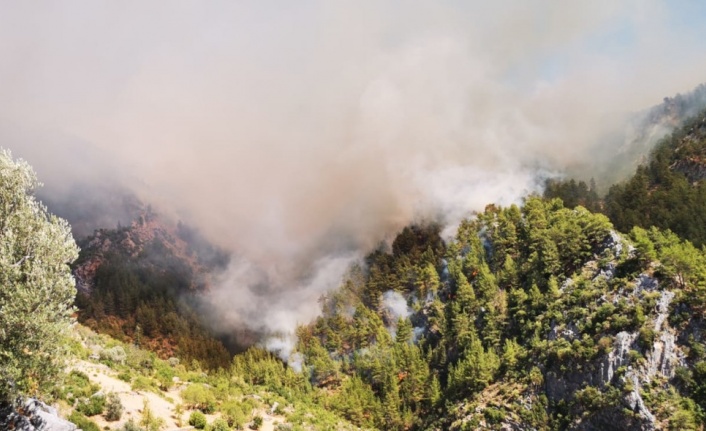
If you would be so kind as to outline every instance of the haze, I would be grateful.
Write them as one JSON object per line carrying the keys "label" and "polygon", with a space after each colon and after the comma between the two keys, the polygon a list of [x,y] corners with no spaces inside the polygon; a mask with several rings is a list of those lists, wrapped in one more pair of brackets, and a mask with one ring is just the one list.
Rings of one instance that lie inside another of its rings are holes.
{"label": "haze", "polygon": [[215,325],[224,332],[243,325],[256,331],[285,333],[316,315],[318,295],[336,286],[349,264],[411,221],[434,219],[452,227],[456,221],[491,202],[508,204],[541,187],[542,179],[612,156],[591,151],[606,132],[620,123],[623,114],[648,107],[677,92],[691,89],[706,77],[705,31],[698,18],[706,9],[688,2],[635,1],[559,2],[344,1],[2,2],[0,7],[0,145],[31,162],[46,185],[46,193],[64,197],[79,184],[120,183],[166,213],[195,225],[214,242],[234,253],[233,263],[203,302]]}

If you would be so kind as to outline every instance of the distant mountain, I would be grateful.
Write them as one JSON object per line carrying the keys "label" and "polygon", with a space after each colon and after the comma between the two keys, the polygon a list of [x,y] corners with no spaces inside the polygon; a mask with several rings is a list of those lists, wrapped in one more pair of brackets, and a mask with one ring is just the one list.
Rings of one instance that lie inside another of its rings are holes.
{"label": "distant mountain", "polygon": [[686,121],[683,125],[663,140],[655,147],[646,163],[638,167],[635,173],[630,179],[611,188],[605,199],[605,211],[619,230],[627,231],[634,226],[648,227],[655,226],[664,229],[669,229],[698,246],[706,244],[706,185],[703,181],[706,177],[706,109]]}
{"label": "distant mountain", "polygon": [[585,160],[585,167],[572,174],[586,181],[592,176],[596,179],[598,187],[597,191],[605,192],[612,184],[621,181],[630,176],[639,165],[645,162],[651,151],[659,141],[681,126],[690,118],[697,114],[706,107],[706,84],[701,84],[686,94],[678,94],[673,97],[664,97],[663,102],[645,110],[629,114],[623,121],[617,121],[618,125],[615,129],[605,135],[593,148],[593,153],[597,155],[595,160]]}

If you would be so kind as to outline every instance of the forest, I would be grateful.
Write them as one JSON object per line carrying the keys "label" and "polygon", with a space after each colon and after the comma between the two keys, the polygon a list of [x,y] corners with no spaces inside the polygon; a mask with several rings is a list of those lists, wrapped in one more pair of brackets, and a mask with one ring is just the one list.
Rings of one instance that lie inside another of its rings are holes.
{"label": "forest", "polygon": [[[473,430],[478,429],[643,429],[698,430],[706,424],[706,262],[703,181],[706,176],[706,110],[689,120],[659,143],[633,176],[599,197],[595,183],[571,179],[549,182],[543,196],[527,196],[520,205],[490,205],[459,223],[453,238],[442,238],[442,226],[433,223],[409,225],[350,269],[339,287],[321,297],[321,316],[296,328],[296,346],[285,359],[256,345],[236,354],[206,325],[194,298],[210,281],[203,275],[226,264],[228,256],[201,243],[187,227],[163,228],[149,210],[129,226],[101,230],[78,242],[82,249],[72,268],[81,281],[76,302],[79,321],[107,337],[96,360],[114,369],[138,390],[164,393],[181,377],[190,384],[181,394],[188,409],[217,417],[210,423],[198,416],[199,426],[212,430],[260,427],[256,412],[268,408],[287,421],[277,429]],[[55,376],[39,385],[44,362],[35,362],[30,343],[23,348],[4,346],[3,356],[19,350],[12,380],[3,381],[5,403],[18,391],[73,404],[75,422],[92,429],[91,417],[105,411],[72,395],[66,385],[90,385],[76,372],[63,381],[54,361]],[[88,360],[87,340],[78,342],[57,326],[56,332],[77,357]],[[27,197],[27,213],[46,219],[35,201]],[[15,271],[8,280],[26,286],[22,273]],[[121,430],[160,429],[131,423]],[[11,257],[22,268],[26,260],[19,251]],[[19,170],[6,159],[7,173]],[[65,323],[72,308],[63,305]],[[67,254],[76,253],[70,242]]]}
{"label": "forest", "polygon": [[[701,335],[706,301],[706,268],[700,207],[704,202],[700,162],[706,144],[703,112],[658,144],[648,160],[629,180],[613,186],[604,198],[598,196],[594,182],[572,180],[548,182],[544,197],[528,196],[522,205],[503,207],[493,205],[461,222],[453,241],[442,241],[440,226],[432,224],[405,227],[390,244],[369,254],[363,263],[351,269],[341,287],[322,298],[322,315],[314,322],[298,327],[296,352],[305,366],[298,374],[273,355],[256,347],[235,356],[229,372],[251,384],[287,397],[288,401],[322,406],[355,425],[373,429],[472,429],[514,426],[541,429],[697,429],[705,422],[706,394],[706,349]],[[160,266],[137,264],[125,257],[109,256],[96,275],[96,291],[79,303],[86,322],[111,322],[101,316],[115,316],[122,324],[112,335],[129,334],[132,340],[137,324],[146,338],[159,334],[180,340],[176,351],[188,359],[227,358],[217,343],[198,332],[198,318],[176,301],[174,291],[188,291],[188,270],[175,264],[178,271],[150,271]],[[223,359],[202,362],[209,367],[223,367]],[[110,330],[100,324],[90,323],[99,330]]]}

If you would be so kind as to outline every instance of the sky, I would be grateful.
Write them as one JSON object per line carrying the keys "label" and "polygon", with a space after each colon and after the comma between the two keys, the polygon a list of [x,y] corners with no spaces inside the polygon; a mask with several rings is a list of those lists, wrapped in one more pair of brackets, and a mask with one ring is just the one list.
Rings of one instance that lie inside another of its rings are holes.
{"label": "sky", "polygon": [[706,7],[699,2],[646,0],[577,2],[543,1],[236,1],[69,1],[0,1],[0,144],[33,165],[52,196],[67,196],[77,184],[119,183],[167,214],[196,226],[212,241],[234,253],[233,263],[204,300],[222,331],[242,324],[261,332],[286,332],[316,315],[319,295],[336,286],[349,264],[413,221],[436,220],[450,226],[491,202],[509,204],[540,188],[544,178],[611,158],[611,152],[594,150],[607,131],[619,126],[624,114],[658,104],[663,97],[690,90],[706,78]]}

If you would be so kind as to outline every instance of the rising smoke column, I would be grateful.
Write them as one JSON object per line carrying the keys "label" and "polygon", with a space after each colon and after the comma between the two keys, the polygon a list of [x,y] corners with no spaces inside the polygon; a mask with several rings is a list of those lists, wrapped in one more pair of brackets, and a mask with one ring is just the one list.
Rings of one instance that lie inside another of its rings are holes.
{"label": "rising smoke column", "polygon": [[436,220],[449,226],[490,202],[508,204],[540,188],[543,178],[590,159],[597,164],[612,154],[591,151],[615,113],[649,106],[665,95],[691,88],[706,75],[706,61],[698,31],[673,24],[674,6],[666,2],[595,2],[583,5],[548,2],[464,2],[310,1],[275,6],[266,2],[139,2],[99,3],[86,0],[70,3],[3,3],[0,14],[0,143],[34,164],[53,196],[71,196],[72,185],[114,180],[160,210],[197,227],[214,242],[235,254],[231,265],[203,300],[215,327],[227,333],[243,325],[259,333],[286,334],[318,313],[318,296],[337,285],[349,264],[414,220]]}

